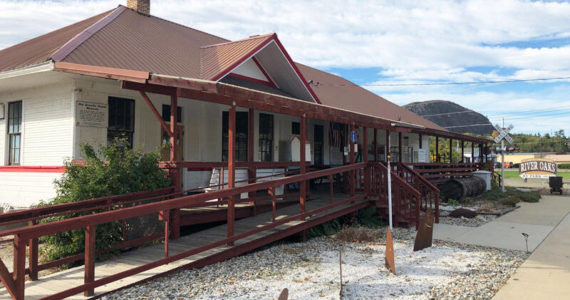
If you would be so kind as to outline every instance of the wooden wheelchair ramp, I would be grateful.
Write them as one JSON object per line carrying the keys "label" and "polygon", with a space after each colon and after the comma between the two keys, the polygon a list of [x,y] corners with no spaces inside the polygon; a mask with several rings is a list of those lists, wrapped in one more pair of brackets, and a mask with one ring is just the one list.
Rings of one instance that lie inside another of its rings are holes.
{"label": "wooden wheelchair ramp", "polygon": [[[291,235],[316,225],[355,211],[370,205],[368,201],[361,199],[351,203],[341,205],[328,211],[315,214],[304,221],[294,220],[278,226],[270,230],[264,231],[236,241],[233,246],[220,246],[125,278],[102,286],[95,289],[96,296],[131,285],[135,283],[184,268],[201,267],[233,257]],[[157,261],[165,257],[163,244],[136,249],[122,254],[118,257],[105,261],[96,264],[95,280],[96,280],[141,266],[150,262]],[[26,299],[41,299],[58,293],[75,286],[81,286],[84,282],[84,267],[82,266],[49,275],[38,280],[26,282]],[[199,247],[226,238],[227,227],[225,224],[182,237],[177,240],[169,242],[169,255],[173,256],[190,249]],[[272,223],[272,212],[267,212],[256,216],[236,221],[236,235]],[[291,206],[278,210],[277,220],[298,214],[300,206]],[[329,199],[318,198],[307,202],[307,210],[314,210],[330,204]],[[0,292],[0,298],[11,298],[5,289]],[[70,299],[85,299],[82,293],[70,297]]]}
{"label": "wooden wheelchair ramp", "polygon": [[[359,163],[351,165],[291,176],[267,182],[250,184],[245,186],[202,194],[180,197],[142,205],[100,212],[60,221],[15,229],[0,234],[14,236],[14,245],[13,274],[0,274],[3,281],[7,281],[11,291],[0,289],[0,298],[31,299],[55,299],[70,298],[84,299],[88,296],[98,296],[158,276],[184,268],[192,268],[204,266],[242,254],[317,225],[372,205],[374,203],[368,199],[367,189],[346,193],[335,193],[333,176],[337,174],[346,174],[351,181],[355,180],[355,174],[364,172],[368,176],[374,175],[367,163]],[[102,262],[95,262],[96,245],[95,230],[97,225],[150,214],[160,214],[165,228],[170,228],[170,216],[175,209],[207,206],[212,205],[211,199],[223,199],[217,202],[228,206],[228,216],[226,224],[218,226],[175,239],[170,239],[168,229],[154,246],[143,247],[123,252],[117,256]],[[84,265],[42,277],[32,281],[25,281],[25,274],[32,274],[32,266],[26,266],[26,255],[27,245],[40,237],[83,228],[86,233]],[[236,195],[253,191],[268,190],[276,203],[275,187],[298,182],[302,187],[315,178],[327,178],[330,186],[327,192],[312,193],[308,202],[303,195],[299,197],[299,204],[284,207],[239,220],[235,220],[234,208],[237,201]]]}

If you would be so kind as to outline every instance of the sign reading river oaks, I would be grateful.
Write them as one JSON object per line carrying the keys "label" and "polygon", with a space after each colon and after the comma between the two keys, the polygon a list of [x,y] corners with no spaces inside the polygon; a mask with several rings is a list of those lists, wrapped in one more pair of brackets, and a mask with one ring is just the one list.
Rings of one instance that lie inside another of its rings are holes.
{"label": "sign reading river oaks", "polygon": [[557,172],[557,166],[555,162],[551,160],[543,159],[527,159],[529,160],[524,160],[520,163],[519,170],[520,176],[523,178],[547,178],[551,176],[556,176]]}

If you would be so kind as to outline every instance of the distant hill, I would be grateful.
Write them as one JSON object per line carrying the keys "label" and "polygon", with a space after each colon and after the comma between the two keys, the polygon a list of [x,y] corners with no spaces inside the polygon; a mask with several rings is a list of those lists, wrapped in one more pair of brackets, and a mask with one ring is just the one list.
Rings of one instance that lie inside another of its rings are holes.
{"label": "distant hill", "polygon": [[[490,135],[494,129],[493,125],[491,123],[486,117],[481,114],[450,101],[440,100],[430,100],[432,101],[415,102],[405,105],[404,107],[428,120],[433,122],[442,127],[450,131],[463,134],[468,133],[476,135]],[[475,126],[466,126],[468,125],[477,125]]]}

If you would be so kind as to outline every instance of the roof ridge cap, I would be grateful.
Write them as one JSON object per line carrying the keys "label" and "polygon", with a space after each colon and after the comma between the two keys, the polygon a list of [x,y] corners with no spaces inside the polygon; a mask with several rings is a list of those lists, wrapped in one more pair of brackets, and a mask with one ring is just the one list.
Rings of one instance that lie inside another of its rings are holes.
{"label": "roof ridge cap", "polygon": [[270,33],[268,34],[258,35],[250,36],[250,37],[238,40],[225,42],[221,43],[213,44],[211,45],[201,46],[200,49],[205,49],[218,46],[221,46],[234,43],[239,42],[256,39],[266,38],[274,36],[276,36],[276,33]]}
{"label": "roof ridge cap", "polygon": [[87,28],[82,31],[72,38],[57,50],[50,56],[53,61],[62,61],[78,47],[104,27],[109,24],[113,21],[127,9],[125,6],[119,5],[109,13]]}

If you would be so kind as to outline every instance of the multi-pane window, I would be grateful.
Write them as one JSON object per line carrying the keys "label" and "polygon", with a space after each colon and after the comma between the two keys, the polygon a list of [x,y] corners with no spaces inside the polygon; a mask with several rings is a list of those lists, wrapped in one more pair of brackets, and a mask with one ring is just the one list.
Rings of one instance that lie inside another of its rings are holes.
{"label": "multi-pane window", "polygon": [[[165,122],[170,122],[171,112],[171,106],[169,105],[162,105],[162,117]],[[182,109],[181,107],[177,107],[177,121],[178,123],[182,123]]]}
{"label": "multi-pane window", "polygon": [[266,114],[260,113],[259,118],[259,141],[260,161],[273,161],[273,135],[274,137],[273,128],[274,122],[273,115]]}
{"label": "multi-pane window", "polygon": [[[248,116],[248,112],[236,112],[236,127],[234,151],[235,153],[235,161],[247,161],[248,159]],[[223,112],[222,131],[222,161],[228,161],[228,132],[229,116],[228,112]]]}
{"label": "multi-pane window", "polygon": [[125,139],[129,148],[132,148],[133,144],[134,122],[134,100],[115,97],[109,97],[108,100],[109,118],[107,136],[107,140],[110,145],[118,138],[121,139]]}
{"label": "multi-pane window", "polygon": [[20,165],[21,141],[22,117],[22,101],[18,101],[9,103],[8,108],[8,126],[7,131],[9,143],[9,155],[8,165]]}

